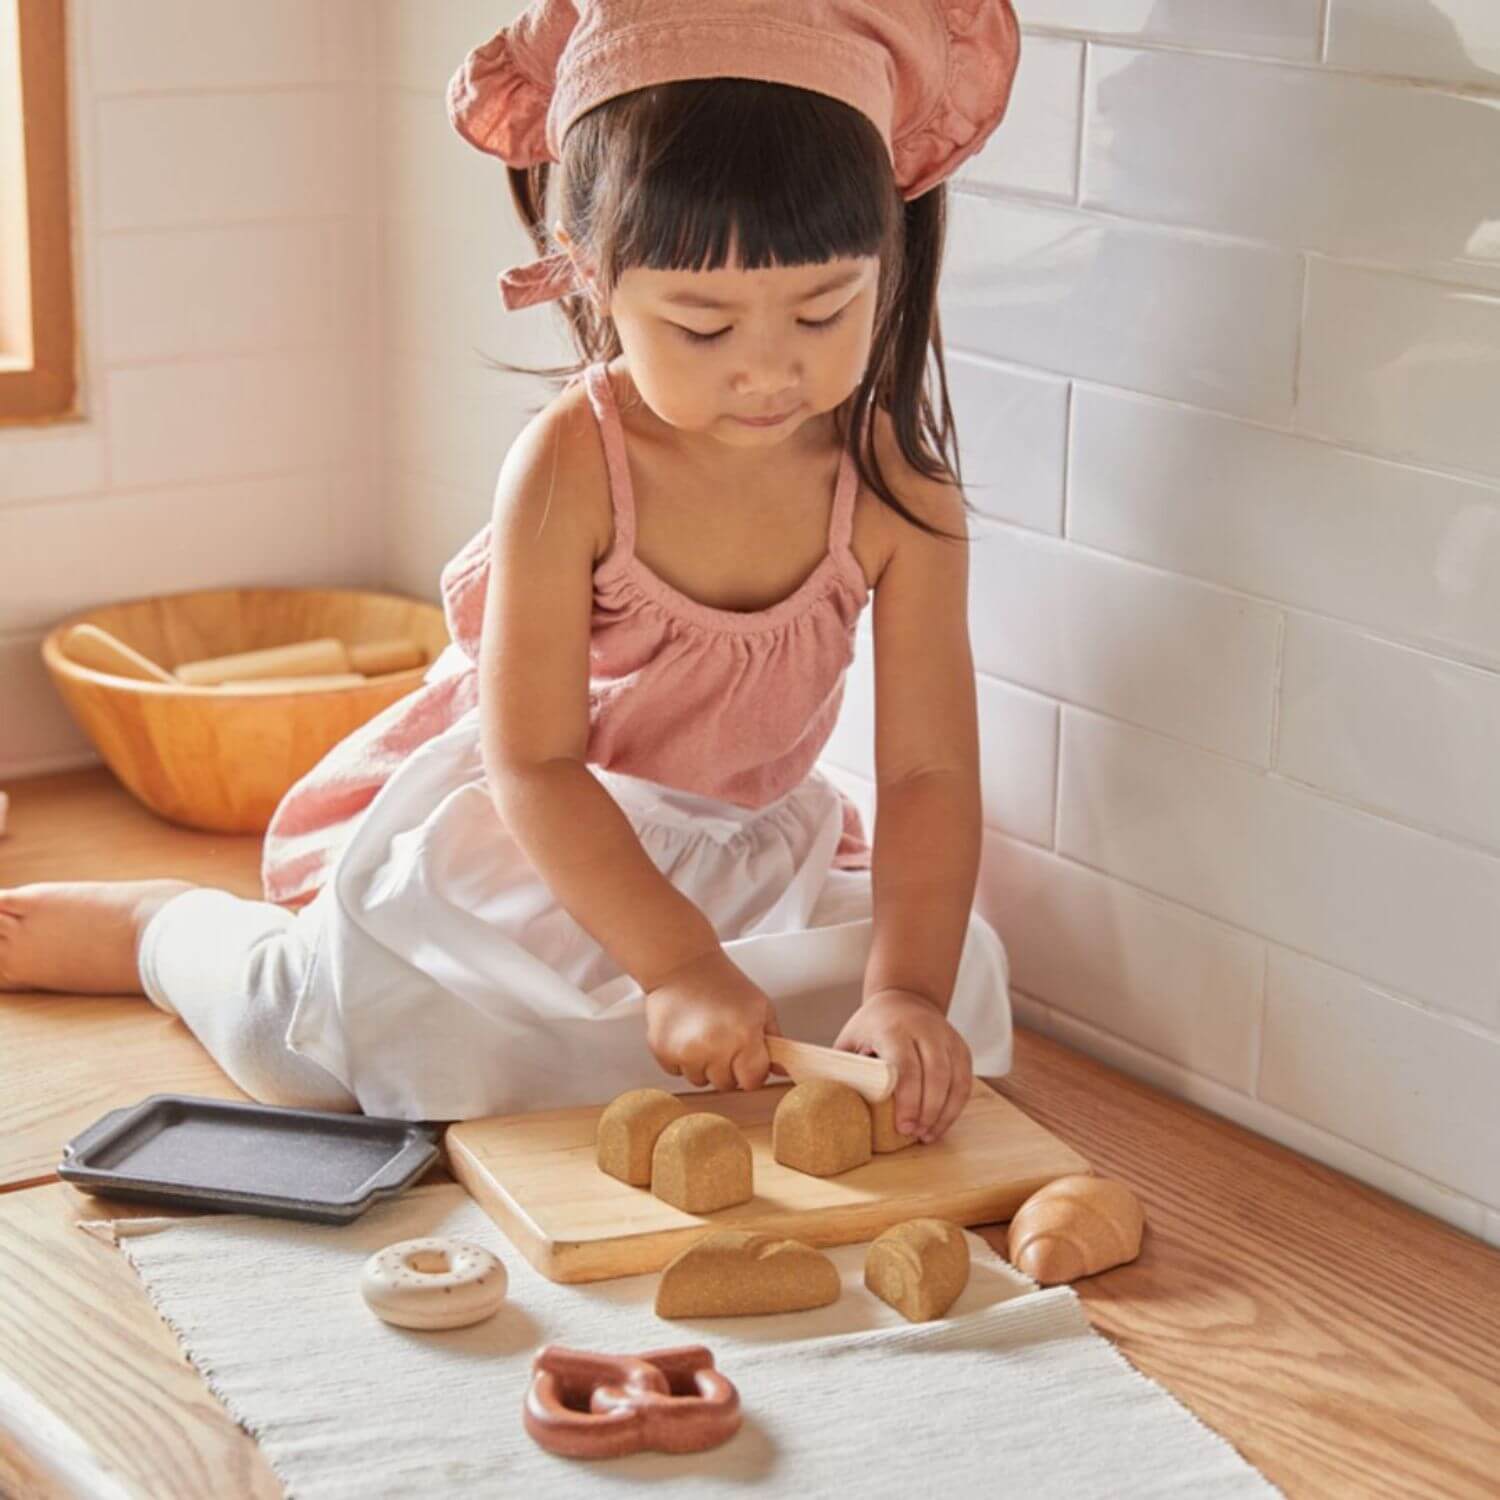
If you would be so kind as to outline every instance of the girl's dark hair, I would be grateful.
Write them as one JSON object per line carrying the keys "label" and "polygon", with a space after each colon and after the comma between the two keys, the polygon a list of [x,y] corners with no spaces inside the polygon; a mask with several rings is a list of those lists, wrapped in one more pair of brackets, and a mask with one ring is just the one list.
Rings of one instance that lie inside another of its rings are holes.
{"label": "girl's dark hair", "polygon": [[[548,232],[547,193],[553,171],[561,178],[555,216],[594,265],[606,299],[626,269],[688,270],[816,264],[843,257],[879,256],[881,266],[870,358],[861,386],[833,413],[840,443],[851,451],[861,479],[880,499],[922,530],[963,542],[913,514],[892,491],[876,458],[871,408],[888,413],[900,452],[916,472],[962,486],[937,309],[937,285],[946,235],[946,183],[903,203],[881,135],[864,114],[822,93],[756,80],[716,77],[655,85],[607,100],[573,123],[564,139],[561,163],[507,168],[514,205],[540,254],[556,250]],[[614,324],[584,295],[572,294],[561,300],[580,359],[578,365],[533,369],[487,358],[491,367],[565,383],[591,364],[623,352]],[[929,394],[928,348],[932,351],[939,397],[936,407]]]}

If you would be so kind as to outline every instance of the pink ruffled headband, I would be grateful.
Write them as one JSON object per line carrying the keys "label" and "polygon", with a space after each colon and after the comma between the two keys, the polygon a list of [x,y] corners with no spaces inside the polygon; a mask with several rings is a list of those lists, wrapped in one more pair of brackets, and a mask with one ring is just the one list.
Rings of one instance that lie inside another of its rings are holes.
{"label": "pink ruffled headband", "polygon": [[[513,23],[470,52],[448,87],[448,112],[454,127],[474,146],[518,168],[560,159],[561,143],[573,121],[606,99],[657,83],[713,77],[751,78],[800,87],[838,99],[870,117],[888,147],[897,184],[907,201],[931,189],[982,147],[1005,113],[1020,52],[1019,29],[1009,0],[535,0]],[[514,310],[579,290],[568,255],[557,253],[505,270],[500,279],[501,299]]]}

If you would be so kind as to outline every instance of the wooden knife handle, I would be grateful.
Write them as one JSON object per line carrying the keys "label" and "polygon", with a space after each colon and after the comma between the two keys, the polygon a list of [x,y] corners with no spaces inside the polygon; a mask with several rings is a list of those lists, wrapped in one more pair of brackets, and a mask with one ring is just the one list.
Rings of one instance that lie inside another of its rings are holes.
{"label": "wooden knife handle", "polygon": [[847,1084],[872,1103],[882,1102],[894,1092],[897,1072],[890,1063],[879,1058],[770,1035],[765,1038],[772,1063],[780,1064],[796,1082],[824,1079]]}

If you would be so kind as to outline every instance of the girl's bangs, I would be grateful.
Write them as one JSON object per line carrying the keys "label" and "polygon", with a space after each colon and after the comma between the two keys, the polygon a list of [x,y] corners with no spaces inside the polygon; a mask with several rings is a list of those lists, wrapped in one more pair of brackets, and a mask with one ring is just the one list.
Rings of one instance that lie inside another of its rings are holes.
{"label": "girl's bangs", "polygon": [[640,131],[641,150],[613,217],[610,257],[616,275],[633,266],[656,270],[703,270],[812,264],[887,253],[899,210],[888,154],[874,126],[856,111],[829,97],[754,81],[715,79],[708,85],[668,85],[671,108],[658,111],[649,89],[632,101],[661,129]]}

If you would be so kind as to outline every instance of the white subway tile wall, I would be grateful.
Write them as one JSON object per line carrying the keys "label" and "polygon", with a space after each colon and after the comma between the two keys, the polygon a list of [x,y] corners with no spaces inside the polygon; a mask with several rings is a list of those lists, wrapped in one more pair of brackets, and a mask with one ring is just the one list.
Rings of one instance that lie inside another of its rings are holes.
{"label": "white subway tile wall", "polygon": [[[1026,826],[1024,799],[1044,794],[1047,738],[982,721],[986,844],[977,902],[1009,945],[1020,1018],[1500,1244],[1500,208],[1500,7],[1487,0],[1033,0],[1025,6],[1017,112],[957,180],[942,301],[956,416],[972,506],[971,633],[981,706],[1000,687],[1058,707],[1055,837]],[[830,760],[873,789],[867,677],[855,676]]]}
{"label": "white subway tile wall", "polygon": [[43,633],[66,614],[106,601],[200,587],[240,584],[378,584],[384,571],[374,403],[377,336],[373,49],[363,0],[130,0],[76,0],[68,8],[82,420],[43,427],[0,429],[0,778],[18,777],[91,757],[46,678],[37,650]]}
{"label": "white subway tile wall", "polygon": [[[1500,175],[1500,7],[1487,0],[1028,0],[1013,116],[957,178],[941,306],[974,535],[970,573],[986,840],[976,903],[1008,943],[1018,1018],[1500,1244],[1500,801]],[[494,273],[531,253],[495,163],[462,146],[446,125],[442,92],[461,55],[520,10],[520,0],[286,0],[252,7],[210,0],[83,0],[76,12],[91,422],[73,431],[0,436],[0,560],[25,553],[29,577],[0,607],[0,723],[25,725],[0,770],[64,763],[82,751],[35,664],[36,635],[85,594],[248,573],[310,578],[354,558],[410,592],[433,593],[436,567],[486,516],[499,457],[548,387],[485,369],[482,355],[543,365],[569,357],[555,309],[502,313]],[[872,642],[867,618],[825,766],[871,815],[875,788]],[[242,504],[270,517],[264,531],[201,519]],[[283,557],[266,540],[313,510],[321,517]],[[143,540],[168,528],[191,539],[184,556],[155,557]],[[88,520],[122,544],[83,560]]]}

